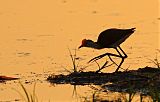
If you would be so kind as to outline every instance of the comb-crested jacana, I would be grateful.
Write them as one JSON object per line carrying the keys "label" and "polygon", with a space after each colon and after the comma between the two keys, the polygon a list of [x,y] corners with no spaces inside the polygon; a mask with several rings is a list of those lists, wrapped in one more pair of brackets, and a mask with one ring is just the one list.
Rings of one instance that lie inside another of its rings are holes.
{"label": "comb-crested jacana", "polygon": [[[82,42],[81,46],[79,46],[79,48],[84,47],[88,47],[98,49],[109,48],[113,48],[117,51],[119,55],[114,54],[110,53],[106,53],[93,58],[89,62],[98,60],[99,59],[107,55],[108,55],[108,56],[112,62],[118,66],[115,72],[119,72],[118,71],[124,61],[125,58],[127,58],[127,54],[124,52],[120,46],[120,44],[124,42],[133,32],[134,34],[135,28],[128,29],[124,29],[110,28],[112,29],[108,29],[100,33],[99,37],[98,38],[97,42],[95,42],[91,40],[87,39],[83,39]],[[114,56],[117,57],[122,58],[122,59],[119,65],[118,65],[112,60],[110,56]],[[107,60],[104,65],[98,70],[95,72],[98,72],[104,68],[105,68],[105,66],[108,62]],[[124,56],[119,52],[121,51],[124,55]],[[119,47],[119,51],[118,49]]]}

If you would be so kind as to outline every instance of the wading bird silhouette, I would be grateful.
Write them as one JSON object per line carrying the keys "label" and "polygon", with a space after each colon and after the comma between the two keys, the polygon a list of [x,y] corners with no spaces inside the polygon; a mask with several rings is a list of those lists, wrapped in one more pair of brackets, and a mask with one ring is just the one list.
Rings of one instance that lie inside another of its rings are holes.
{"label": "wading bird silhouette", "polygon": [[[100,33],[100,36],[99,34],[97,42],[95,42],[91,40],[87,39],[83,39],[82,42],[81,46],[79,46],[79,48],[86,47],[94,48],[97,49],[110,48],[114,48],[118,53],[118,55],[110,53],[105,53],[96,57],[92,58],[89,62],[89,63],[93,61],[95,61],[102,58],[102,57],[107,56],[108,56],[111,61],[116,65],[118,66],[115,72],[118,72],[119,68],[121,68],[121,66],[124,61],[124,59],[128,57],[126,53],[124,52],[120,46],[120,44],[126,40],[133,32],[134,34],[134,32],[136,28],[127,29],[123,29],[111,28],[112,29],[108,29]],[[111,57],[112,56],[116,56],[114,57],[122,58],[122,59],[119,65],[115,63]],[[109,62],[107,60],[102,67],[98,70],[96,71],[97,73],[104,68],[108,66],[105,65]],[[121,51],[123,54],[123,55],[119,52]],[[118,49],[119,47],[119,51]]]}

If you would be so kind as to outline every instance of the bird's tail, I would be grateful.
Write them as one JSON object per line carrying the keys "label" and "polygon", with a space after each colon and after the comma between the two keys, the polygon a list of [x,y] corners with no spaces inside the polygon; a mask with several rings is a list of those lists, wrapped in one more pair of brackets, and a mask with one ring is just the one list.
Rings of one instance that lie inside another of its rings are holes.
{"label": "bird's tail", "polygon": [[131,28],[130,30],[134,32],[136,28]]}
{"label": "bird's tail", "polygon": [[135,30],[137,28],[131,28],[131,30]]}
{"label": "bird's tail", "polygon": [[134,33],[134,32],[136,28],[130,28],[132,29],[128,29],[128,33],[132,33],[130,34]]}

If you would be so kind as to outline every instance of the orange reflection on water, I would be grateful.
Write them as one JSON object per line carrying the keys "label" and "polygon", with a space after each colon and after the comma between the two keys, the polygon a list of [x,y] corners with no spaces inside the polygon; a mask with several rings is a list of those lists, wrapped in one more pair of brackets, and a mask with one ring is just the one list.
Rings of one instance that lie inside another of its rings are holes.
{"label": "orange reflection on water", "polygon": [[[141,67],[153,65],[148,59],[154,59],[156,55],[156,49],[160,46],[158,41],[159,37],[158,23],[159,25],[158,4],[158,0],[131,0],[133,1],[123,0],[119,1],[115,0],[110,1],[104,0],[83,0],[79,1],[71,0],[45,0],[47,1],[39,0],[4,0],[0,2],[0,23],[0,44],[1,48],[0,55],[0,70],[2,75],[16,74],[30,72],[42,73],[46,71],[51,71],[56,73],[60,70],[64,69],[60,66],[67,66],[71,65],[70,59],[68,51],[68,46],[72,51],[76,48],[81,44],[81,40],[85,38],[96,40],[100,32],[106,29],[111,28],[127,28],[136,27],[136,32],[128,39],[122,45],[122,47],[129,56],[123,65],[124,69],[130,66],[129,69],[135,69]],[[99,51],[92,49],[85,48],[77,51],[78,56],[83,59],[85,59],[81,62],[81,65],[86,65],[86,63],[89,59],[107,51],[113,51],[110,49]],[[96,65],[92,65],[88,70],[94,70],[98,67]],[[103,71],[115,71],[114,67],[109,68]],[[63,91],[59,91],[60,94]],[[66,67],[69,69],[71,67]]]}

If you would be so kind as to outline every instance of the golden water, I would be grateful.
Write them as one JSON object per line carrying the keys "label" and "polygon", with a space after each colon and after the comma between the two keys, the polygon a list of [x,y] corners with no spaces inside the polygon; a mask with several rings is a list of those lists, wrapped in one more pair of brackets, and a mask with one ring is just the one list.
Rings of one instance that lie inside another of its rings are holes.
{"label": "golden water", "polygon": [[[160,21],[158,8],[159,0],[134,0],[130,1],[126,0],[114,0],[110,1],[104,0],[82,0],[78,1],[72,0],[45,0],[47,1],[39,0],[4,0],[0,2],[0,49],[1,47],[0,56],[0,75],[8,75],[21,77],[26,75],[31,72],[44,74],[43,73],[47,72],[54,73],[59,73],[64,71],[64,67],[68,69],[72,69],[71,60],[69,56],[68,48],[71,49],[71,52],[81,44],[81,40],[85,38],[96,40],[100,32],[106,29],[111,28],[127,28],[136,27],[136,32],[128,39],[121,45],[124,50],[129,56],[123,64],[122,68],[136,69],[140,67],[153,66],[153,63],[148,59],[152,59],[156,58],[157,49],[160,48],[159,41],[159,21]],[[71,89],[67,87],[73,87],[71,86],[65,86],[61,88],[57,87],[50,86],[49,84],[40,84],[37,88],[40,100],[47,101],[50,99],[51,101],[62,101],[63,99],[67,101],[76,101],[71,98],[72,95],[67,93],[72,93]],[[81,58],[80,65],[83,66],[87,66],[86,62],[93,57],[98,55],[107,51],[113,51],[113,49],[106,49],[99,51],[92,49],[84,48],[77,51],[77,56]],[[12,100],[15,96],[14,92],[11,91],[4,85],[3,91],[0,91],[0,99],[4,100]],[[85,70],[96,70],[97,65],[93,63]],[[112,67],[104,70],[110,72],[116,69]],[[57,94],[62,95],[60,98]],[[8,99],[8,94],[11,97]],[[64,90],[66,92],[63,94]]]}

